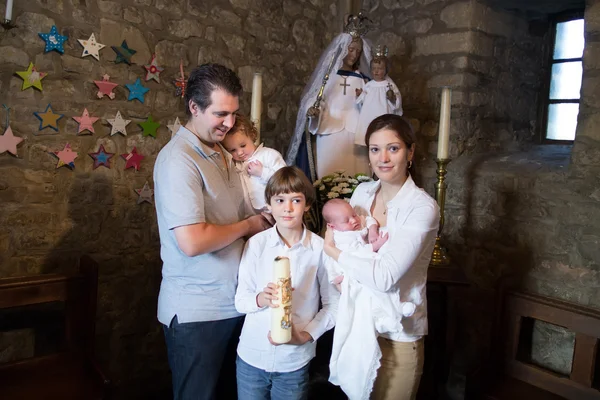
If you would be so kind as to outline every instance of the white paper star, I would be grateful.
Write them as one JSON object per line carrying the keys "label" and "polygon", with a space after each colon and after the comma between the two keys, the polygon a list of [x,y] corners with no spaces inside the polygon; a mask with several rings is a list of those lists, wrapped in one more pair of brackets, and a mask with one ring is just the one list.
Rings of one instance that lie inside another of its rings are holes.
{"label": "white paper star", "polygon": [[171,124],[166,125],[171,132],[171,137],[175,136],[175,135],[181,126],[181,124],[179,118],[177,117],[175,121]]}
{"label": "white paper star", "polygon": [[86,56],[91,55],[99,61],[99,50],[103,49],[106,45],[96,42],[94,33],[93,32],[87,40],[82,39],[78,39],[78,42],[84,47],[82,55],[82,58]]}
{"label": "white paper star", "polygon": [[151,204],[153,204],[152,195],[153,197],[154,190],[149,188],[149,183],[146,181],[142,189],[135,189],[135,191],[139,196],[138,201],[137,199],[137,204],[140,204],[145,201]]}
{"label": "white paper star", "polygon": [[110,135],[112,136],[118,133],[120,133],[125,136],[127,135],[126,128],[126,126],[132,121],[130,120],[126,120],[122,118],[120,111],[117,111],[117,113],[114,119],[107,119],[107,120],[112,126],[111,132]]}

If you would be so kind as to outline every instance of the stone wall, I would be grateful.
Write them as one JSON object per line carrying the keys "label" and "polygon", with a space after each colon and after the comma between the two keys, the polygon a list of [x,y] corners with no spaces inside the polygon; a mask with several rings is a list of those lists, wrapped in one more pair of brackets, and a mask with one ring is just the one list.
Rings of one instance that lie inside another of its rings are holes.
{"label": "stone wall", "polygon": [[[267,145],[283,149],[293,131],[299,95],[320,53],[339,26],[340,11],[338,3],[319,0],[205,0],[126,0],[117,2],[101,0],[39,0],[14,3],[15,29],[0,30],[0,103],[11,107],[11,125],[15,135],[26,139],[18,148],[18,158],[6,153],[0,156],[0,277],[72,270],[79,254],[88,253],[100,263],[97,333],[97,355],[117,387],[117,398],[168,398],[162,390],[170,386],[161,328],[155,318],[161,266],[157,225],[153,206],[147,203],[138,205],[135,189],[152,180],[153,163],[160,149],[171,137],[166,125],[184,114],[183,102],[174,95],[173,79],[178,78],[180,59],[187,74],[195,65],[207,62],[220,62],[234,69],[241,77],[245,90],[241,103],[242,112],[249,113],[251,81],[254,71],[263,71],[263,100],[262,133]],[[150,89],[143,104],[126,100],[128,92],[123,85],[145,75],[144,67],[154,52],[163,71],[160,82],[143,82]],[[38,131],[39,123],[32,112],[44,110],[50,102],[54,111],[65,115],[59,122],[59,133],[52,136]],[[43,54],[44,44],[37,32],[48,32],[54,24],[62,35],[69,35],[63,56],[54,52]],[[44,90],[21,90],[22,80],[13,72],[25,70],[32,61],[38,70],[50,74],[42,81]],[[102,119],[95,124],[95,135],[77,136],[77,123],[70,117],[81,115],[84,107]],[[47,152],[61,149],[68,142],[78,154],[73,172],[65,167],[56,169],[56,160]],[[95,81],[106,73],[120,85],[116,90],[116,99],[97,99]],[[76,39],[87,39],[92,32],[106,47],[100,51],[100,62],[90,57],[81,58],[82,48]],[[92,159],[86,154],[97,150],[101,143],[114,155],[111,168],[92,169]],[[107,118],[113,118],[118,109],[130,121],[127,136],[111,136]],[[123,39],[137,52],[132,59],[133,65],[117,64],[111,45],[120,45]],[[145,156],[139,171],[125,170],[121,155],[135,147]],[[150,114],[161,123],[157,138],[142,137],[139,124]],[[5,114],[0,113],[3,131]]]}

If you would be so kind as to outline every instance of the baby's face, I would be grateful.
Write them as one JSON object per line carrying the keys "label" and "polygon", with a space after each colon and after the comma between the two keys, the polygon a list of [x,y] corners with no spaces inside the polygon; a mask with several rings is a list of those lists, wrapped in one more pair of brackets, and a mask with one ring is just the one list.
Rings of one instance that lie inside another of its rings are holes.
{"label": "baby's face", "polygon": [[245,161],[250,158],[256,149],[256,147],[252,140],[243,132],[240,130],[232,134],[228,134],[222,142],[223,147],[230,153],[235,161]]}
{"label": "baby's face", "polygon": [[386,66],[385,62],[381,61],[373,61],[371,65],[371,72],[373,80],[378,81],[382,81],[385,79],[386,73]]}
{"label": "baby's face", "polygon": [[354,210],[349,203],[344,204],[336,205],[332,212],[333,217],[329,223],[332,227],[334,229],[338,231],[356,231],[361,229],[361,222],[359,216],[357,216]]}

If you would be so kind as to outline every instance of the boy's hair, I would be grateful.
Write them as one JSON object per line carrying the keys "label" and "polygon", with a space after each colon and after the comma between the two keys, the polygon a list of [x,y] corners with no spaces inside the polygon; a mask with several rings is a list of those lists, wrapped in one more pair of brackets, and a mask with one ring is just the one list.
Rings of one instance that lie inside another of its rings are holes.
{"label": "boy's hair", "polygon": [[237,114],[235,122],[231,129],[227,132],[226,136],[232,135],[237,132],[242,132],[246,136],[252,140],[252,142],[255,142],[258,136],[258,132],[254,124],[247,116],[241,114]]}
{"label": "boy's hair", "polygon": [[325,222],[330,223],[334,216],[332,215],[333,213],[332,207],[337,206],[348,204],[345,200],[339,199],[331,199],[326,202],[323,207],[322,211],[322,215]]}
{"label": "boy's hair", "polygon": [[280,194],[297,193],[302,193],[305,198],[307,206],[312,206],[316,200],[316,194],[313,186],[302,170],[295,166],[287,166],[279,169],[275,173],[268,181],[265,190],[265,199],[268,205],[272,197]]}

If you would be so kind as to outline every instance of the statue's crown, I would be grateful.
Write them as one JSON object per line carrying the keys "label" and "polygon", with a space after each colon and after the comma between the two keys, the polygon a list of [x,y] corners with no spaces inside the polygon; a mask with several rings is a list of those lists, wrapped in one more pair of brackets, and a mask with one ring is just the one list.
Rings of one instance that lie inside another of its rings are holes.
{"label": "statue's crown", "polygon": [[372,58],[374,61],[378,61],[383,59],[387,59],[388,55],[388,47],[384,45],[377,45],[372,51]]}
{"label": "statue's crown", "polygon": [[359,12],[356,16],[351,14],[348,17],[347,22],[344,28],[344,32],[350,34],[354,38],[361,38],[367,33],[369,29],[367,25],[368,18],[361,13],[363,12]]}

